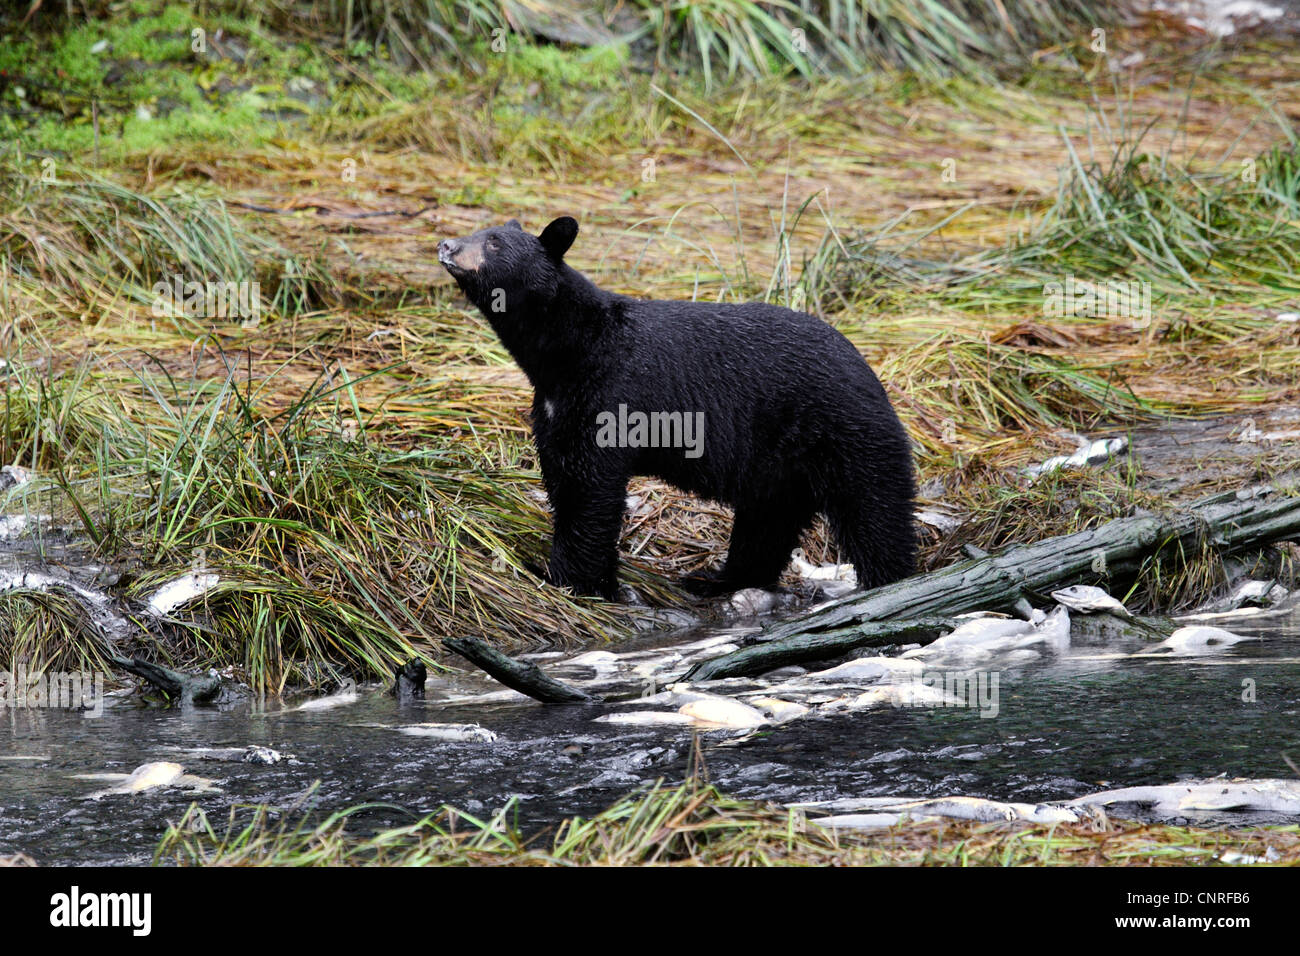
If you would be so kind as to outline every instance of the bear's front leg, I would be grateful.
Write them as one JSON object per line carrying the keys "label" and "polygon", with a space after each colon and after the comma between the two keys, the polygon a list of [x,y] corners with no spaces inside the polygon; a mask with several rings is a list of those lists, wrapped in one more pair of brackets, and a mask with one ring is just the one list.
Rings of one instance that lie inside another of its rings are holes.
{"label": "bear's front leg", "polygon": [[572,588],[575,592],[613,599],[617,596],[618,544],[625,507],[627,479],[621,475],[594,478],[586,468],[582,475],[558,467],[558,463],[542,456],[543,472],[553,512],[554,529],[553,542],[547,578],[554,585]]}

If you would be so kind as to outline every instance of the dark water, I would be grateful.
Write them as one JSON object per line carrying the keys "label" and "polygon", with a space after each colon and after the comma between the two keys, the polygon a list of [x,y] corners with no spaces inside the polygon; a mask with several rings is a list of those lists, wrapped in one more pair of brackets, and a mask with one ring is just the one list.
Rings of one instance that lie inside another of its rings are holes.
{"label": "dark water", "polygon": [[[363,689],[355,704],[317,712],[260,713],[250,704],[230,710],[151,710],[118,703],[96,720],[60,709],[0,711],[0,758],[37,757],[41,760],[0,759],[0,853],[25,852],[44,863],[147,862],[168,820],[178,818],[193,799],[219,820],[232,804],[294,805],[312,781],[321,781],[313,806],[323,812],[377,800],[423,813],[447,803],[476,814],[488,813],[516,795],[525,832],[539,830],[566,815],[595,813],[644,782],[683,780],[694,736],[689,728],[625,726],[591,722],[610,706],[547,707],[528,701],[452,705],[436,700],[400,705],[376,687]],[[989,720],[973,709],[882,708],[794,721],[732,747],[735,730],[699,734],[709,778],[730,794],[789,802],[846,797],[956,794],[1030,801],[1069,798],[1109,787],[1169,783],[1191,776],[1293,777],[1283,753],[1300,763],[1300,616],[1294,614],[1255,632],[1236,624],[1233,630],[1262,636],[1205,659],[1159,660],[1122,657],[1140,647],[1077,634],[1067,655],[1000,673],[999,715]],[[222,792],[194,796],[172,789],[85,799],[105,783],[73,779],[74,774],[130,771],[142,763],[165,760],[183,764],[187,772],[214,780]],[[390,726],[432,722],[478,723],[500,735],[495,743],[444,742],[403,735]],[[191,747],[241,747],[254,743],[296,755],[299,763],[262,766],[200,760]],[[497,686],[473,677],[432,685],[431,695],[489,691]],[[358,818],[375,827],[409,822],[410,817],[384,810]],[[1242,702],[1244,680],[1254,681],[1256,702]]]}

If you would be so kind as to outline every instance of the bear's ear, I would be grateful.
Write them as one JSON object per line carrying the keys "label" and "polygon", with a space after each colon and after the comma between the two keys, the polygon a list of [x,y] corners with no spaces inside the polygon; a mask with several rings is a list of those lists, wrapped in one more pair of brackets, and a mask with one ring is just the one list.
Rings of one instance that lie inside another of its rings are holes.
{"label": "bear's ear", "polygon": [[520,223],[517,219],[512,219],[503,225],[506,228],[522,231],[522,227]]}
{"label": "bear's ear", "polygon": [[572,244],[578,233],[578,222],[568,215],[554,220],[545,228],[539,237],[541,243],[546,252],[557,261],[561,260]]}

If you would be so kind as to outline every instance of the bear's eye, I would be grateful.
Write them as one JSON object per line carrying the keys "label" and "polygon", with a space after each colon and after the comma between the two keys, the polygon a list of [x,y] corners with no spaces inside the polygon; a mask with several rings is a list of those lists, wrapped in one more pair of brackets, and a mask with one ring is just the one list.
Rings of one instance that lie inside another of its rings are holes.
{"label": "bear's eye", "polygon": [[494,239],[489,239],[485,241],[485,249],[489,252],[495,252],[499,250],[499,245]]}

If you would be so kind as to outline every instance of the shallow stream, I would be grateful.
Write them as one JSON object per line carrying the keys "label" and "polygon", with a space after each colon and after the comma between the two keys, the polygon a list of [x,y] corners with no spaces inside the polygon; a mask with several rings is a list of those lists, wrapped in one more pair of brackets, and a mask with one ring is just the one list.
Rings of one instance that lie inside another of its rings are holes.
{"label": "shallow stream", "polygon": [[[519,824],[530,833],[571,814],[591,815],[644,783],[682,781],[697,737],[710,780],[731,795],[791,802],[884,796],[970,796],[1030,802],[1066,799],[1109,788],[1173,783],[1191,777],[1295,778],[1285,758],[1300,759],[1300,612],[1291,608],[1232,625],[1235,632],[1257,638],[1196,657],[1142,658],[1143,642],[1075,627],[1069,648],[1012,666],[989,660],[999,677],[997,715],[984,717],[978,708],[889,706],[810,716],[757,731],[600,722],[598,716],[650,708],[648,703],[542,706],[474,673],[430,680],[427,700],[400,704],[377,686],[360,688],[353,702],[311,710],[264,710],[249,701],[226,709],[152,710],[122,699],[93,719],[65,709],[8,709],[0,715],[0,853],[24,852],[44,863],[123,863],[147,861],[166,826],[195,799],[218,822],[232,804],[264,803],[291,808],[319,780],[311,805],[325,812],[367,802],[393,803],[419,815],[447,803],[479,816],[519,798]],[[210,779],[218,791],[195,794],[179,787],[88,798],[106,785],[76,775],[127,772],[154,760],[180,763],[188,774]],[[429,723],[478,724],[496,739],[447,740],[411,735],[396,729]],[[296,759],[271,765],[209,760],[204,748],[240,748],[266,746]],[[649,651],[698,642],[712,632],[697,629],[637,638],[612,651]],[[1279,816],[1235,813],[1164,815],[1202,823],[1266,822]],[[410,822],[401,812],[377,811],[360,818],[374,827]],[[1243,700],[1243,690],[1253,686],[1254,702]],[[559,669],[569,679],[582,668]]]}

